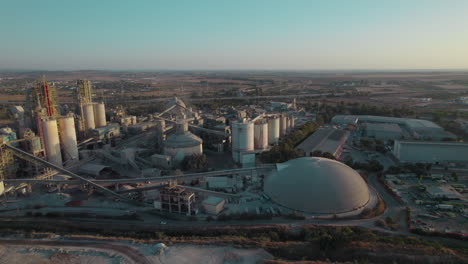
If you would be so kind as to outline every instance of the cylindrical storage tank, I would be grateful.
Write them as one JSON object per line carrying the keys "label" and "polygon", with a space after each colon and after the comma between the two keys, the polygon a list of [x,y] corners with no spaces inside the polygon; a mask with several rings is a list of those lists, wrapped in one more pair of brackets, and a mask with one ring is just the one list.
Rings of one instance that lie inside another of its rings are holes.
{"label": "cylindrical storage tank", "polygon": [[291,130],[293,130],[295,126],[295,123],[296,117],[291,116],[291,120],[289,121],[291,121],[290,126],[291,126]]}
{"label": "cylindrical storage tank", "polygon": [[280,132],[280,119],[276,117],[274,117],[268,120],[268,140],[269,144],[276,144],[279,142]]}
{"label": "cylindrical storage tank", "polygon": [[47,161],[55,165],[62,167],[62,161],[58,129],[56,120],[42,120],[42,127],[44,140],[44,144],[46,152]]}
{"label": "cylindrical storage tank", "polygon": [[233,152],[248,152],[254,150],[254,126],[253,122],[249,121],[244,121],[242,122],[234,122],[232,125],[232,135],[233,133],[232,142],[232,148]]}
{"label": "cylindrical storage tank", "polygon": [[287,133],[289,134],[291,132],[292,128],[291,123],[292,117],[288,116],[287,119]]}
{"label": "cylindrical storage tank", "polygon": [[280,137],[282,137],[286,135],[287,131],[287,116],[285,115],[281,115],[280,118]]}
{"label": "cylindrical storage tank", "polygon": [[263,150],[268,148],[268,125],[266,121],[262,120],[259,122],[255,123],[254,128],[254,148],[257,149]]}
{"label": "cylindrical storage tank", "polygon": [[63,159],[66,161],[71,160],[77,161],[79,158],[75,126],[73,117],[66,117],[58,120],[60,122],[58,123],[60,130],[60,140],[62,148]]}
{"label": "cylindrical storage tank", "polygon": [[133,125],[137,124],[137,117],[135,116],[131,116],[131,124]]}
{"label": "cylindrical storage tank", "polygon": [[100,128],[98,127],[103,127],[107,125],[106,120],[105,110],[105,106],[104,103],[98,103],[94,104],[94,113],[95,127]]}
{"label": "cylindrical storage tank", "polygon": [[94,129],[95,129],[94,110],[93,104],[87,104],[83,106],[83,115],[85,127],[85,130]]}

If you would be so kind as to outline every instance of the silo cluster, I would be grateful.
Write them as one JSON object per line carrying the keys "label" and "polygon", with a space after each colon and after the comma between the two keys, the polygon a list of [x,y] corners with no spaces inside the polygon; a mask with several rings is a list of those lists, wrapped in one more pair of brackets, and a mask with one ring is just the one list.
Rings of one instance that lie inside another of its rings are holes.
{"label": "silo cluster", "polygon": [[84,124],[85,130],[88,130],[106,126],[107,124],[106,122],[105,107],[104,103],[100,102],[102,103],[89,103],[85,104],[82,106],[83,112]]}
{"label": "silo cluster", "polygon": [[239,161],[240,153],[253,152],[256,150],[267,150],[270,145],[278,144],[281,137],[285,136],[292,131],[295,121],[294,117],[286,114],[276,114],[267,116],[259,117],[253,120],[244,119],[241,121],[236,121],[232,122],[232,138],[231,136],[232,145],[233,159],[237,162]]}
{"label": "silo cluster", "polygon": [[56,119],[44,119],[41,121],[42,125],[42,130],[47,161],[55,165],[62,167],[63,162],[73,162],[79,160],[79,156],[76,133],[74,118],[70,116],[68,117],[60,117]]}

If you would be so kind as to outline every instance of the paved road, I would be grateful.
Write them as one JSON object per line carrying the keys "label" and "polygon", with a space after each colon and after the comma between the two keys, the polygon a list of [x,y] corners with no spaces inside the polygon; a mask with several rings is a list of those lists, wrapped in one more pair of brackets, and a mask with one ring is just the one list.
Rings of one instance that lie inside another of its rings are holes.
{"label": "paved road", "polygon": [[28,240],[4,239],[0,239],[0,245],[11,245],[32,246],[30,247],[39,246],[62,247],[73,247],[94,248],[106,250],[111,250],[119,253],[125,256],[126,258],[134,263],[151,264],[151,263],[141,252],[134,248],[125,245],[100,242],[86,241],[66,241],[62,240],[58,241],[46,240]]}

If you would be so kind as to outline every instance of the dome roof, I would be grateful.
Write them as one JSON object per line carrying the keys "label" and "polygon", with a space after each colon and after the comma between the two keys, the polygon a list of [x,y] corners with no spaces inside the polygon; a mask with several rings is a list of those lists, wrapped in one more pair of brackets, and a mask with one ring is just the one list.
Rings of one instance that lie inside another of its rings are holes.
{"label": "dome roof", "polygon": [[369,190],[367,184],[357,172],[343,163],[337,161],[324,158],[312,157],[304,157],[284,162],[286,163],[277,164],[277,168],[270,177],[266,178],[264,189],[273,201],[279,204],[291,209],[308,213],[327,213],[331,214],[352,211],[367,204],[370,198]]}
{"label": "dome roof", "polygon": [[165,147],[170,148],[180,148],[197,146],[202,144],[202,139],[201,139],[195,135],[189,132],[187,132],[183,134],[179,134],[175,133],[168,136],[165,142]]}

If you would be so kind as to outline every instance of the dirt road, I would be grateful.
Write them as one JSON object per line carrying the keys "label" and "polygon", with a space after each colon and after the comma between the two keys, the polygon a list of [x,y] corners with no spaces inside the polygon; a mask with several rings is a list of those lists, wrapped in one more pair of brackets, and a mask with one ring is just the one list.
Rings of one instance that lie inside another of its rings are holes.
{"label": "dirt road", "polygon": [[85,248],[98,249],[109,250],[117,252],[126,257],[131,262],[135,263],[152,264],[141,252],[136,249],[129,246],[107,243],[80,241],[62,241],[40,240],[26,240],[4,239],[0,239],[0,245],[15,245],[32,246],[30,247],[39,246],[62,247],[81,247]]}

